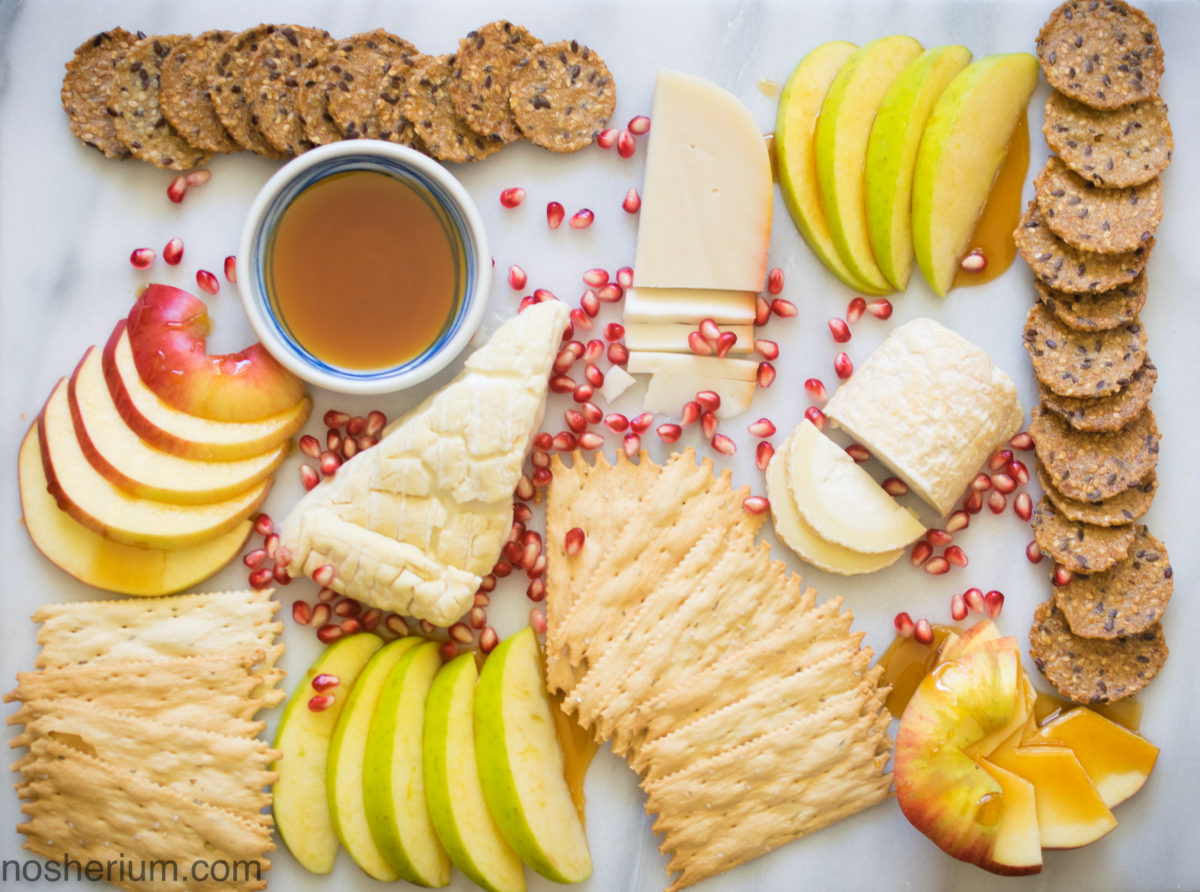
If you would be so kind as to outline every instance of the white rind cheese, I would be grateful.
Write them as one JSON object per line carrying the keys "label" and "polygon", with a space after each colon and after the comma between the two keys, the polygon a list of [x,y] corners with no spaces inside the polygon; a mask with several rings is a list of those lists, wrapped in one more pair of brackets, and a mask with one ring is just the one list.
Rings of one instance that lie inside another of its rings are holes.
{"label": "white rind cheese", "polygon": [[833,396],[824,412],[907,483],[912,491],[943,515],[949,513],[991,452],[1018,431],[1024,418],[1014,383],[980,348],[931,319],[916,319],[894,330]]}

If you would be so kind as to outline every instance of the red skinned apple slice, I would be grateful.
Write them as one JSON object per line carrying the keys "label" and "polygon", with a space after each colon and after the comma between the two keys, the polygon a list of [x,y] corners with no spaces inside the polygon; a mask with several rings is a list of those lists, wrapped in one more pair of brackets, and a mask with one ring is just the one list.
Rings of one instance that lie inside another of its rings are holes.
{"label": "red skinned apple slice", "polygon": [[257,455],[279,446],[303,426],[311,410],[311,401],[306,395],[283,411],[268,418],[252,422],[224,422],[205,419],[180,411],[162,400],[148,388],[138,375],[127,332],[127,322],[121,319],[104,347],[102,362],[105,379],[114,403],[127,425],[141,438],[156,448],[178,455],[191,458],[229,460]]}
{"label": "red skinned apple slice", "polygon": [[239,495],[223,501],[194,505],[182,505],[138,498],[115,486],[94,469],[84,454],[75,435],[67,394],[68,382],[65,378],[59,381],[38,418],[38,428],[43,468],[50,493],[61,508],[80,524],[111,540],[138,547],[170,549],[194,545],[213,539],[236,527],[256,510],[265,498],[270,486],[270,480],[262,481]]}
{"label": "red skinned apple slice", "polygon": [[207,355],[206,348],[209,320],[205,304],[189,293],[170,286],[151,283],[135,303],[128,317],[129,338],[139,376],[163,401],[184,412],[217,421],[245,422],[267,418],[295,405],[305,394],[304,383],[278,363],[259,342],[235,354]]}
{"label": "red skinned apple slice", "polygon": [[104,378],[100,350],[93,346],[84,355],[69,382],[68,395],[72,421],[80,447],[93,467],[113,484],[134,495],[159,501],[190,504],[220,501],[241,493],[268,477],[284,459],[287,449],[283,444],[261,455],[232,461],[206,461],[178,456],[152,447],[136,435],[124,422],[114,403]]}
{"label": "red skinned apple slice", "polygon": [[47,487],[36,423],[23,440],[18,460],[20,493],[24,525],[34,544],[45,557],[70,575],[91,586],[123,594],[143,596],[158,596],[189,589],[216,573],[238,554],[252,530],[253,524],[249,519],[208,542],[175,550],[137,548],[111,541],[79,524],[57,506]]}

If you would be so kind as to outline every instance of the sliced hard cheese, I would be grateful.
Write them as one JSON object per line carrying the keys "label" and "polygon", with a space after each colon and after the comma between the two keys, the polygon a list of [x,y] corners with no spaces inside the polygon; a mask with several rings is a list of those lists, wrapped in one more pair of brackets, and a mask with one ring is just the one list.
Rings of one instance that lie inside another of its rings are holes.
{"label": "sliced hard cheese", "polygon": [[567,321],[567,305],[553,301],[533,306],[504,324],[486,345],[469,357],[460,376],[389,427],[380,443],[343,465],[335,476],[306,495],[280,525],[281,542],[294,556],[288,572],[311,574],[330,564],[335,570],[331,588],[374,606],[447,626],[469,609],[480,580],[494,565],[511,524],[511,501],[531,439],[543,416],[548,374]]}
{"label": "sliced hard cheese", "polygon": [[[688,340],[690,334],[696,331],[698,326],[697,322],[685,323],[659,323],[627,322],[625,329],[625,344],[631,351],[657,351],[690,352]],[[753,325],[724,325],[721,330],[736,335],[736,341],[730,351],[731,354],[745,354],[753,351]]]}
{"label": "sliced hard cheese", "polygon": [[695,327],[703,318],[711,318],[720,325],[737,324],[751,326],[755,318],[755,293],[750,291],[732,291],[703,288],[691,288],[643,287],[639,286],[627,289],[623,303],[624,319],[627,327],[635,323],[688,323]]}
{"label": "sliced hard cheese", "polygon": [[990,361],[986,353],[959,335],[930,319],[916,319],[895,329],[836,392],[825,409],[826,414],[904,480],[917,495],[945,516],[953,507],[990,452],[1017,432],[1024,418],[1013,381]]}
{"label": "sliced hard cheese", "polygon": [[791,437],[787,450],[788,474],[792,494],[800,513],[821,538],[856,551],[874,554],[901,549],[925,533],[925,528],[909,510],[901,506],[861,467],[839,446],[806,420],[801,422]]}
{"label": "sliced hard cheese", "polygon": [[770,504],[776,534],[780,540],[798,554],[801,559],[822,570],[843,575],[854,575],[874,572],[890,565],[904,553],[904,548],[871,554],[855,551],[823,539],[801,515],[791,490],[787,468],[789,449],[786,447],[772,458],[765,475],[766,491]]}
{"label": "sliced hard cheese", "polygon": [[756,381],[748,382],[688,374],[656,373],[651,377],[644,401],[644,407],[648,412],[663,413],[677,417],[685,403],[695,400],[698,391],[712,391],[718,395],[721,402],[715,414],[722,420],[737,416],[748,409],[756,388]]}
{"label": "sliced hard cheese", "polygon": [[772,212],[773,185],[768,151],[760,129],[742,103],[729,92],[702,78],[666,70],[658,72],[652,115],[654,124],[649,143],[635,267],[635,282],[638,286],[708,288],[758,292],[764,285]]}
{"label": "sliced hard cheese", "polygon": [[[746,382],[756,381],[758,363],[751,360],[677,353],[645,351],[641,352],[631,351],[626,366],[628,372],[632,374],[665,374],[688,380],[700,377],[715,378]],[[694,392],[705,388],[696,385]]]}
{"label": "sliced hard cheese", "polygon": [[605,378],[601,390],[606,402],[613,403],[630,387],[636,383],[636,379],[620,366],[612,366],[605,374]]}

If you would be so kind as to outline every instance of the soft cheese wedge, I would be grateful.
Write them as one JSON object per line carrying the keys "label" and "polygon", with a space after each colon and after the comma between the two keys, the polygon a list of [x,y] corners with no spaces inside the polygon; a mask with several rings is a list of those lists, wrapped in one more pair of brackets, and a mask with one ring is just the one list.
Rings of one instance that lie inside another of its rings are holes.
{"label": "soft cheese wedge", "polygon": [[335,570],[331,588],[371,605],[448,626],[470,608],[481,578],[493,567],[511,525],[511,500],[534,432],[541,420],[547,391],[547,378],[569,315],[565,303],[554,301],[533,305],[500,327],[488,343],[468,358],[460,376],[389,427],[380,443],[344,464],[334,476],[307,494],[280,525],[281,541],[294,555],[288,572],[310,574],[328,564]]}
{"label": "soft cheese wedge", "polygon": [[803,420],[792,435],[787,452],[788,472],[791,492],[800,513],[821,538],[855,551],[876,554],[901,549],[925,533],[925,528],[910,511],[900,505],[861,467],[839,446],[819,431],[811,422]]}

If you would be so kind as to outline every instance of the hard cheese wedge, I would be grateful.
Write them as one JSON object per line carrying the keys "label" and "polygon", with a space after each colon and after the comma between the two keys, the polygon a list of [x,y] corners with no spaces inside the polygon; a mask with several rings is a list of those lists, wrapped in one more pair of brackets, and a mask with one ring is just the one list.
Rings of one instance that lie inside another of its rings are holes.
{"label": "hard cheese wedge", "polygon": [[755,294],[750,291],[728,291],[700,288],[638,287],[627,289],[624,300],[624,317],[628,328],[637,323],[691,323],[694,329],[696,322],[707,317],[724,327],[731,325],[752,325],[755,318]]}
{"label": "hard cheese wedge", "polygon": [[494,565],[511,524],[511,500],[532,435],[543,414],[548,374],[569,315],[564,304],[554,301],[533,306],[504,324],[486,345],[469,357],[460,376],[391,426],[379,444],[358,455],[301,500],[280,526],[281,541],[294,555],[288,572],[311,574],[326,564],[335,568],[331,588],[372,605],[447,626],[469,609],[481,578]]}

